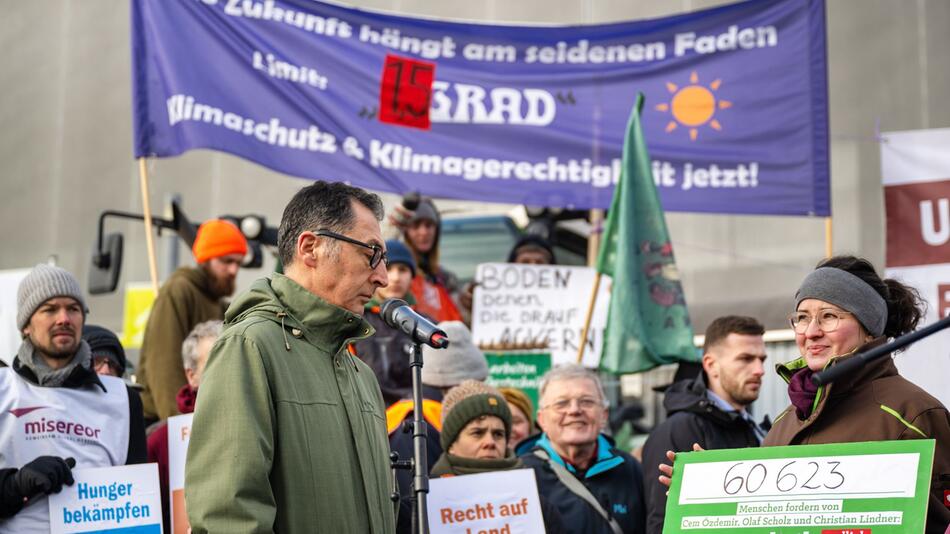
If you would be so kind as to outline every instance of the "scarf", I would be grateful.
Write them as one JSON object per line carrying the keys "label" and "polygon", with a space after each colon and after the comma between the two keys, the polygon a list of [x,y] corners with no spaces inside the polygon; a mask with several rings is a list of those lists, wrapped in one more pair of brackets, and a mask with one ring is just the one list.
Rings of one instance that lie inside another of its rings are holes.
{"label": "scarf", "polygon": [[85,340],[81,340],[78,350],[69,363],[60,369],[55,370],[49,367],[43,358],[36,355],[36,350],[28,337],[24,337],[18,352],[17,357],[22,365],[28,368],[36,375],[38,385],[44,387],[60,387],[78,366],[90,370],[92,361],[91,348]]}
{"label": "scarf", "polygon": [[186,414],[193,413],[195,406],[197,393],[197,389],[192,389],[191,386],[186,383],[178,392],[176,395],[177,406],[181,414]]}
{"label": "scarf", "polygon": [[814,404],[815,399],[819,390],[819,386],[815,385],[810,378],[815,373],[806,367],[793,374],[789,382],[788,392],[790,400],[796,411],[796,414],[799,420],[804,420],[811,414]]}
{"label": "scarf", "polygon": [[525,467],[520,459],[509,451],[504,459],[476,459],[459,457],[445,452],[441,455],[431,470],[431,477],[439,477],[449,475],[464,475],[515,469]]}

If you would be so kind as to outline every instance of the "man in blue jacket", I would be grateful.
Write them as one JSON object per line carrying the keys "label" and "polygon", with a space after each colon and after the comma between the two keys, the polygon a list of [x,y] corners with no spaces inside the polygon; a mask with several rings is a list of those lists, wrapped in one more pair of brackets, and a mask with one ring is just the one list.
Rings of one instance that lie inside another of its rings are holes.
{"label": "man in blue jacket", "polygon": [[525,465],[534,469],[540,495],[557,508],[564,521],[565,530],[574,532],[616,534],[626,533],[645,534],[645,513],[642,485],[642,471],[638,462],[628,454],[616,448],[602,431],[607,421],[607,403],[598,375],[580,366],[571,364],[553,368],[542,377],[539,395],[538,423],[544,431],[541,436],[524,442],[518,451]]}

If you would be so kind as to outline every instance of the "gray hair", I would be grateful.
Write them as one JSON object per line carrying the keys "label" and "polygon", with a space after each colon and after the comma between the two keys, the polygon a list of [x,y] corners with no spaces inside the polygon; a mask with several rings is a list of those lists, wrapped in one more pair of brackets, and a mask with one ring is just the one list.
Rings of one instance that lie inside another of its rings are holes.
{"label": "gray hair", "polygon": [[194,371],[197,367],[198,353],[198,347],[201,342],[206,339],[217,339],[223,331],[223,322],[219,320],[211,320],[197,324],[188,335],[182,344],[182,357],[184,368]]}
{"label": "gray hair", "polygon": [[[298,191],[284,209],[278,232],[278,253],[282,263],[285,268],[293,264],[297,239],[302,232],[324,229],[339,233],[343,233],[352,228],[356,216],[352,206],[353,201],[358,202],[370,210],[378,221],[382,220],[384,213],[381,199],[374,193],[338,182],[317,181]],[[333,250],[340,245],[333,240],[327,250]]]}
{"label": "gray hair", "polygon": [[576,363],[569,363],[554,367],[547,371],[540,379],[539,394],[539,404],[543,404],[541,401],[544,397],[546,390],[551,383],[561,381],[575,380],[584,379],[592,381],[595,385],[599,395],[605,406],[607,405],[606,396],[600,378],[598,374]]}

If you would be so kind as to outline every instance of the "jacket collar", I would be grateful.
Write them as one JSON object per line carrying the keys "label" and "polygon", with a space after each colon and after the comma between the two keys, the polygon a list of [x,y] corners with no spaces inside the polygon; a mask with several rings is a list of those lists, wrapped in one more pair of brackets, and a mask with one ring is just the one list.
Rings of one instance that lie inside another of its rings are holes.
{"label": "jacket collar", "polygon": [[[601,434],[597,438],[597,454],[594,461],[584,474],[584,478],[590,478],[599,474],[610,470],[624,463],[623,457],[615,453],[612,444],[605,435]],[[542,434],[539,439],[535,442],[535,446],[542,448],[547,453],[551,460],[566,468],[572,473],[577,474],[576,469],[570,464],[564,461],[555,451],[551,442],[546,434]]]}
{"label": "jacket collar", "polygon": [[[881,377],[897,374],[897,370],[891,358],[883,358],[861,368],[852,374],[841,378],[834,383],[835,396],[848,393],[858,384]],[[848,360],[858,355],[883,344],[888,340],[882,335],[846,354],[831,357],[825,365],[824,369]],[[776,370],[783,380],[787,383],[791,380],[791,376],[800,370],[807,367],[807,363],[804,357],[785,363],[776,365]],[[831,389],[830,385],[824,389],[824,395],[828,395]]]}
{"label": "jacket collar", "polygon": [[[76,366],[63,383],[61,387],[72,389],[82,389],[88,386],[98,386],[103,392],[107,391],[104,385],[95,372],[82,366]],[[13,361],[12,369],[21,377],[34,385],[39,385],[37,376],[31,369],[25,366],[20,361],[18,356]]]}
{"label": "jacket collar", "polygon": [[252,285],[249,291],[239,296],[226,312],[226,323],[230,324],[243,318],[252,315],[263,317],[283,325],[284,330],[301,329],[295,335],[302,334],[311,343],[323,351],[335,354],[350,342],[366,338],[375,333],[375,329],[359,315],[331,304],[313,294],[291,279],[279,273],[274,273],[270,277],[257,280]]}

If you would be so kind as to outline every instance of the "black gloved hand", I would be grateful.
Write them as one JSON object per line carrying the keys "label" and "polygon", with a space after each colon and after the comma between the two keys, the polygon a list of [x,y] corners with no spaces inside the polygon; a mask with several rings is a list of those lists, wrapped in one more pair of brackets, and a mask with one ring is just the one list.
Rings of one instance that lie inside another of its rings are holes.
{"label": "black gloved hand", "polygon": [[22,466],[12,478],[13,488],[23,499],[28,499],[38,495],[46,495],[60,492],[64,484],[71,485],[75,482],[70,469],[76,465],[74,458],[63,458],[52,456],[41,456]]}

